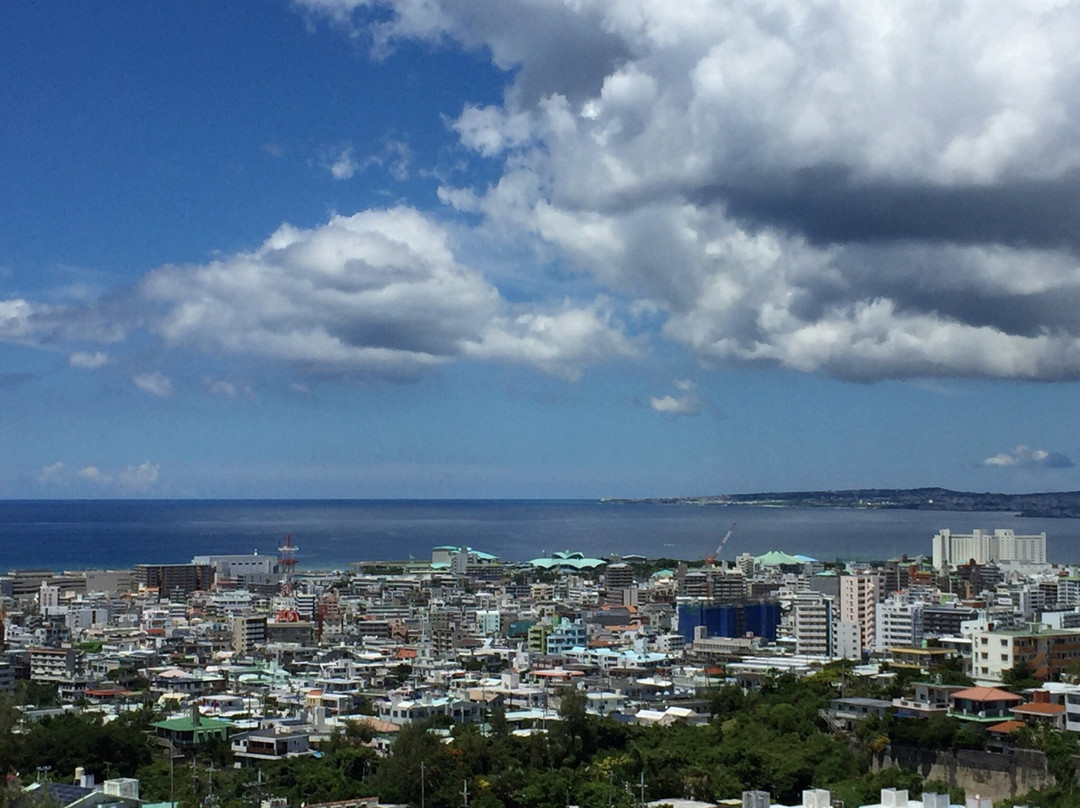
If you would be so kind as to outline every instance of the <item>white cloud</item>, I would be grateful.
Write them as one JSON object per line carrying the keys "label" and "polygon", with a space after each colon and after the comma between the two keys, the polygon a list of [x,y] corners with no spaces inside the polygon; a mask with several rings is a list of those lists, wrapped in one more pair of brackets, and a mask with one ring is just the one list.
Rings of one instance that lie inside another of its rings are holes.
{"label": "white cloud", "polygon": [[344,147],[337,155],[328,167],[330,172],[334,179],[341,180],[350,179],[360,169],[360,165],[353,159],[353,152],[351,147]]}
{"label": "white cloud", "polygon": [[94,466],[86,466],[76,472],[76,476],[92,483],[104,485],[112,483],[112,477],[104,473]]}
{"label": "white cloud", "polygon": [[248,384],[234,382],[224,379],[216,379],[209,377],[205,377],[201,380],[204,387],[210,394],[230,398],[235,398],[241,395],[248,396],[253,396],[254,392]]}
{"label": "white cloud", "polygon": [[40,483],[46,485],[52,485],[62,483],[66,474],[65,465],[59,461],[48,466],[42,468],[34,475],[36,480]]}
{"label": "white cloud", "polygon": [[705,407],[705,402],[696,392],[696,384],[690,380],[676,380],[674,383],[676,388],[685,395],[677,397],[670,395],[650,398],[650,406],[654,411],[670,417],[693,416],[701,415]]}
{"label": "white cloud", "polygon": [[659,398],[650,398],[650,406],[654,411],[671,416],[691,416],[701,414],[703,405],[701,399],[697,396],[687,396],[676,398],[669,394]]}
{"label": "white cloud", "polygon": [[465,344],[466,353],[473,357],[502,360],[531,364],[551,374],[573,379],[579,378],[581,366],[637,356],[640,348],[623,333],[622,325],[613,320],[613,314],[602,299],[585,309],[566,302],[560,310],[550,313],[531,312],[493,318],[478,339]]}
{"label": "white cloud", "polygon": [[127,466],[117,474],[116,479],[118,484],[124,489],[134,491],[144,491],[154,486],[159,479],[160,465],[146,461],[136,466]]}
{"label": "white cloud", "polygon": [[154,488],[159,478],[160,469],[159,465],[146,461],[138,465],[130,465],[114,472],[109,472],[95,465],[86,465],[71,473],[61,461],[41,469],[34,478],[42,485],[61,488],[76,494],[99,495],[103,491],[119,495],[144,493]]}
{"label": "white cloud", "polygon": [[1071,459],[1063,453],[1050,451],[1045,449],[1034,449],[1025,445],[1020,445],[1012,452],[1000,453],[984,460],[982,465],[994,467],[1014,467],[1022,469],[1042,469],[1071,468],[1075,465]]}
{"label": "white cloud", "polygon": [[502,177],[488,188],[440,188],[440,199],[459,210],[484,212],[488,224],[546,242],[615,292],[665,314],[665,335],[705,358],[763,362],[850,378],[965,376],[1047,379],[1080,378],[1080,271],[1074,219],[1080,193],[1080,62],[1072,58],[1080,6],[1043,0],[960,7],[946,0],[870,5],[855,0],[673,3],[662,0],[535,0],[520,4],[493,4],[485,0],[302,0],[299,5],[373,38],[380,53],[406,38],[487,51],[511,83],[500,105],[466,104],[453,125],[462,144],[481,159],[502,161]]}
{"label": "white cloud", "polygon": [[20,298],[0,299],[0,341],[40,346],[62,340],[85,340],[103,342],[115,342],[124,338],[126,331],[123,323],[110,312],[104,312],[94,305],[54,305],[35,302]]}
{"label": "white cloud", "polygon": [[160,372],[156,371],[152,373],[136,375],[132,377],[132,382],[142,391],[160,398],[167,398],[171,396],[174,391],[174,389],[171,379]]}
{"label": "white cloud", "polygon": [[256,250],[195,267],[165,267],[150,274],[139,287],[142,296],[165,307],[155,327],[167,342],[271,359],[322,372],[357,372],[391,377],[412,375],[462,356],[522,362],[559,376],[574,377],[583,365],[633,353],[631,343],[604,302],[584,305],[567,302],[554,312],[535,306],[511,307],[483,276],[456,261],[447,232],[433,220],[408,207],[332,217],[326,225],[307,231],[284,225]]}
{"label": "white cloud", "polygon": [[97,369],[102,367],[109,362],[109,357],[108,353],[102,351],[92,352],[83,352],[79,351],[71,354],[68,360],[69,366],[74,368],[89,369]]}

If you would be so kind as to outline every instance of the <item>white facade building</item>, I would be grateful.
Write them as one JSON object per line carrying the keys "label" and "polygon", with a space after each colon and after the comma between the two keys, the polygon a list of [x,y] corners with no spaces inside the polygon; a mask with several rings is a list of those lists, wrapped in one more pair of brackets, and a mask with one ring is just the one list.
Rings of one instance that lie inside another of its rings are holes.
{"label": "white facade building", "polygon": [[922,611],[925,604],[918,601],[912,602],[907,596],[895,595],[877,606],[875,620],[875,651],[885,652],[894,647],[916,647],[922,645],[923,635]]}
{"label": "white facade building", "polygon": [[803,592],[796,595],[792,602],[792,627],[795,638],[795,654],[802,656],[817,656],[832,657],[834,653],[834,618],[833,599],[821,593],[815,592]]}
{"label": "white facade building", "polygon": [[998,529],[991,531],[976,529],[970,534],[954,534],[950,529],[942,529],[933,537],[932,546],[933,566],[938,569],[966,564],[972,560],[977,564],[999,564],[1046,565],[1046,534],[1028,535],[1016,535],[1012,529]]}

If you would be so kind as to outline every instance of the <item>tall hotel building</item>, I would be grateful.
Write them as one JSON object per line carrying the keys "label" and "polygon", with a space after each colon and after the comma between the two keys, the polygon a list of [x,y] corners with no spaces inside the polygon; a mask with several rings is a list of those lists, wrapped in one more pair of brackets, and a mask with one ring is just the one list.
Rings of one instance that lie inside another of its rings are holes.
{"label": "tall hotel building", "polygon": [[976,529],[970,534],[955,534],[944,528],[934,536],[932,542],[933,567],[940,570],[948,566],[955,567],[973,561],[977,564],[1010,564],[1041,565],[1046,563],[1046,534],[1028,535],[1016,535],[1012,529],[997,529],[992,532]]}

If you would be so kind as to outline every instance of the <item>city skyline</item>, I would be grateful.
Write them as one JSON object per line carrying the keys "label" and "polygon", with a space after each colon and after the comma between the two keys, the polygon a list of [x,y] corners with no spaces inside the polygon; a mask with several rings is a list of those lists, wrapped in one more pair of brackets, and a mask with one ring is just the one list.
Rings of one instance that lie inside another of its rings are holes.
{"label": "city skyline", "polygon": [[1080,87],[1070,34],[1080,23],[1076,7],[1036,1],[971,8],[939,3],[872,8],[853,2],[750,4],[533,0],[513,6],[476,0],[302,0],[222,7],[200,4],[18,6],[6,14],[0,128],[0,399],[6,427],[0,498],[219,497],[449,498],[651,496],[918,486],[1013,492],[1080,489],[1074,416],[1080,375],[1080,268],[1077,264]]}

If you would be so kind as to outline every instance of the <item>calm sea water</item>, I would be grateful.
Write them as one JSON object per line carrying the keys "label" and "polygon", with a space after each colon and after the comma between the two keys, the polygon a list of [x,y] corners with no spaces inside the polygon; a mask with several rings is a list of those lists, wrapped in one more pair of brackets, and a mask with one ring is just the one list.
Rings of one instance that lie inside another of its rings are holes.
{"label": "calm sea water", "polygon": [[945,526],[962,533],[977,528],[1012,528],[1021,533],[1047,532],[1050,561],[1080,561],[1080,519],[1025,519],[1010,514],[604,503],[593,501],[185,501],[126,501],[0,501],[0,570],[23,568],[75,569],[128,567],[137,563],[189,562],[194,555],[257,552],[273,555],[291,533],[301,568],[343,568],[351,561],[428,558],[433,547],[442,544],[466,545],[511,560],[525,560],[567,548],[602,557],[613,553],[695,559],[711,553],[733,522],[737,525],[723,555],[730,559],[743,552],[759,554],[773,548],[823,559],[877,559],[900,555],[930,554],[932,534]]}

